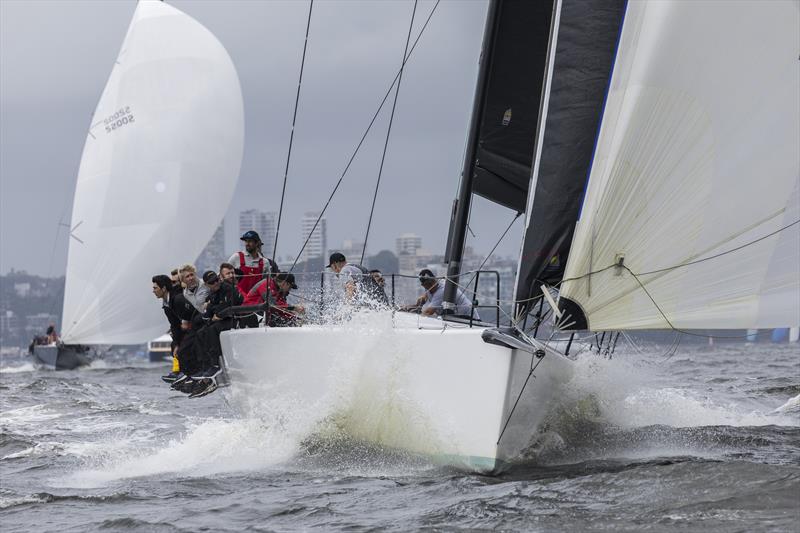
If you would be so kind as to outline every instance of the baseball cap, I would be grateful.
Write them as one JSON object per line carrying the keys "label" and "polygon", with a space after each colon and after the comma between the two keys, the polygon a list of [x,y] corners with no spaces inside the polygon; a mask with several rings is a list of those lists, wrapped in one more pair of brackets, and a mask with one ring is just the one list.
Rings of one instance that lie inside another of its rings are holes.
{"label": "baseball cap", "polygon": [[214,271],[208,270],[210,271],[206,271],[203,275],[203,282],[207,284],[211,284],[216,283],[219,279],[218,275]]}
{"label": "baseball cap", "polygon": [[329,258],[329,264],[325,267],[331,267],[332,263],[342,262],[346,262],[346,258],[345,257],[342,253],[336,252],[332,254],[331,254]]}
{"label": "baseball cap", "polygon": [[298,287],[295,282],[295,276],[291,273],[278,273],[275,277],[277,281],[287,281],[290,285],[292,289],[297,289]]}
{"label": "baseball cap", "polygon": [[261,243],[262,242],[259,235],[256,231],[250,230],[248,231],[247,231],[241,236],[240,240],[254,240],[259,243]]}
{"label": "baseball cap", "polygon": [[429,269],[424,269],[420,271],[418,276],[421,283],[423,283],[427,281],[435,281],[435,276],[431,270]]}

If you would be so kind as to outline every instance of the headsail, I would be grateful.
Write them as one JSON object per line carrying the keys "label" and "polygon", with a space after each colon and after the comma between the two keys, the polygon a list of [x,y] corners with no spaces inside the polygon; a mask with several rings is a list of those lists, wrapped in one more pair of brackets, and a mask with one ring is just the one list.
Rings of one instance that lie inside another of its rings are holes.
{"label": "headsail", "polygon": [[516,300],[520,302],[519,311],[525,311],[534,297],[539,296],[541,283],[555,285],[562,279],[591,163],[593,150],[612,69],[625,8],[625,0],[563,0],[557,3],[553,23],[546,82],[542,97],[542,111],[536,139],[536,147],[524,238],[516,290]]}
{"label": "headsail", "polygon": [[97,344],[128,344],[145,342],[164,331],[164,320],[150,291],[150,277],[196,258],[224,216],[237,181],[242,158],[244,134],[242,97],[238,77],[230,57],[216,38],[197,21],[163,2],[140,0],[115,65],[93,117],[82,156],[72,214],[73,237],[68,258],[63,319],[63,338],[66,343]]}
{"label": "headsail", "polygon": [[[800,206],[800,97],[800,3],[790,2],[629,2],[583,211],[575,235],[565,275],[560,296],[576,316],[577,325],[597,330],[651,328],[767,328],[800,324]],[[603,269],[621,261],[624,267]]]}

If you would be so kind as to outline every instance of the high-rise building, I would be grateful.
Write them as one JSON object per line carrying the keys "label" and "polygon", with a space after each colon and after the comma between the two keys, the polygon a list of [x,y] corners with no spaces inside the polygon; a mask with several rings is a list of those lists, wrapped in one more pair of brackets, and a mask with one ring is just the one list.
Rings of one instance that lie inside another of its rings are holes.
{"label": "high-rise building", "polygon": [[197,259],[195,265],[200,275],[207,270],[218,271],[221,263],[227,260],[230,254],[226,255],[225,242],[224,218]]}
{"label": "high-rise building", "polygon": [[396,253],[398,257],[402,254],[416,255],[418,249],[422,248],[422,238],[412,233],[405,233],[396,238]]}
{"label": "high-rise building", "polygon": [[250,230],[255,230],[259,235],[263,243],[262,252],[265,256],[271,257],[275,241],[277,222],[277,213],[273,212],[265,212],[254,209],[241,211],[239,215],[239,236]]}
{"label": "high-rise building", "polygon": [[364,246],[364,242],[351,239],[345,239],[343,242],[341,247],[338,251],[342,253],[351,263],[359,262],[361,257]]}
{"label": "high-rise building", "polygon": [[[300,258],[301,262],[316,257],[324,257],[327,251],[327,233],[326,220],[324,217],[320,219],[315,230],[314,226],[320,214],[319,212],[306,212],[301,221],[301,236],[303,243],[308,238],[308,242]],[[314,230],[312,236],[312,228]]]}

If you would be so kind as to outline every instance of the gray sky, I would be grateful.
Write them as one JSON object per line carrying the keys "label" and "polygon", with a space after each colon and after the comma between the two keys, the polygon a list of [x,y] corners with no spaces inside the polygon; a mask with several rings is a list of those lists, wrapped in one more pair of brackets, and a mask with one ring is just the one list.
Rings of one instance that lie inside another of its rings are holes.
{"label": "gray sky", "polygon": [[[80,1],[0,0],[0,274],[15,268],[42,275],[61,275],[65,271],[67,238],[65,231],[57,232],[59,221],[69,222],[76,175],[88,125],[135,8],[135,0]],[[486,6],[484,0],[446,0],[441,3],[405,70],[370,238],[369,253],[394,248],[394,238],[405,231],[422,235],[424,248],[443,253],[451,203],[456,193],[471,107]],[[413,4],[410,0],[371,2],[318,0],[314,7],[278,253],[295,255],[301,245],[299,223],[304,211],[320,210],[400,64]],[[206,25],[227,48],[238,70],[244,95],[246,127],[245,152],[239,183],[226,218],[228,252],[238,247],[238,211],[246,209],[278,210],[308,7],[308,2],[177,0],[168,2]],[[338,247],[345,238],[363,239],[390,111],[388,103],[327,212],[329,247]],[[514,214],[476,198],[471,224],[478,237],[470,243],[480,252],[489,251]],[[520,219],[497,252],[504,255],[517,254],[522,224]],[[418,4],[414,36],[435,3],[427,0]]]}

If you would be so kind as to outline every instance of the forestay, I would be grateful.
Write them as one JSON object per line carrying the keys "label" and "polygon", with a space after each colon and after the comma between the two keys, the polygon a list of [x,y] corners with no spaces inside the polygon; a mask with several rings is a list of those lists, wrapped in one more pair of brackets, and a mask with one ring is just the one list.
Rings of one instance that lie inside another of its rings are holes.
{"label": "forestay", "polygon": [[166,326],[150,289],[150,278],[196,258],[224,216],[236,184],[242,157],[244,132],[241,88],[233,63],[222,45],[204,26],[178,10],[159,1],[140,1],[109,79],[93,117],[82,156],[72,212],[72,240],[68,255],[63,322],[63,338],[66,343],[97,344],[139,344],[159,335]]}
{"label": "forestay", "polygon": [[[564,278],[561,295],[583,309],[589,329],[682,328],[765,328],[800,324],[800,243],[798,198],[800,129],[800,15],[797,2],[672,2],[629,2],[584,206]],[[610,268],[593,275],[585,275],[621,261],[625,268]],[[637,274],[647,293],[631,273]]]}

